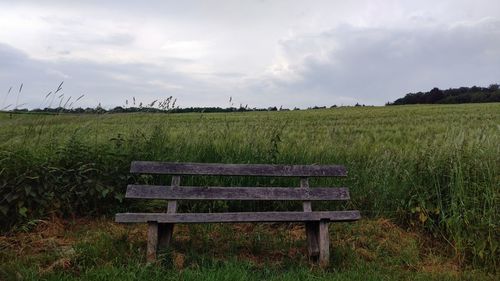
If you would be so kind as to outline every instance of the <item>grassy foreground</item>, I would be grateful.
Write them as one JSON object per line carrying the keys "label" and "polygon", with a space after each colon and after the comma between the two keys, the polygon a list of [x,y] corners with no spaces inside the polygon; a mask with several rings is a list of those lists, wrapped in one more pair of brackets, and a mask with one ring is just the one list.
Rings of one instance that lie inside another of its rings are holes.
{"label": "grassy foreground", "polygon": [[0,238],[0,280],[7,280],[364,280],[495,280],[495,276],[477,271],[461,270],[454,259],[441,253],[441,245],[433,243],[423,236],[405,231],[385,219],[365,220],[350,224],[332,224],[330,228],[332,243],[332,265],[325,271],[307,262],[304,227],[297,224],[237,224],[228,225],[218,224],[206,226],[181,226],[176,229],[173,248],[162,251],[160,264],[145,264],[145,245],[146,227],[142,226],[128,226],[118,225],[105,220],[81,220],[65,221],[60,220],[40,221],[34,231]]}
{"label": "grassy foreground", "polygon": [[[117,211],[130,210],[161,209],[161,205],[148,206],[122,199],[127,182],[166,182],[169,178],[131,177],[128,172],[130,160],[148,160],[237,163],[344,164],[350,171],[347,179],[321,179],[312,181],[312,186],[350,186],[352,200],[346,205],[318,205],[317,209],[360,209],[364,218],[388,217],[400,226],[418,229],[445,246],[443,252],[450,253],[461,267],[473,265],[495,272],[500,260],[500,103],[455,105],[339,108],[335,109],[281,112],[257,112],[214,114],[138,114],[68,115],[0,114],[0,226],[3,231],[27,229],[34,220],[53,214],[69,217],[110,215]],[[234,186],[273,185],[298,186],[298,179],[204,178],[185,178],[182,183],[195,185],[216,184]],[[199,203],[181,205],[182,211],[268,210],[298,208],[297,204],[247,204],[218,202],[207,206]]]}

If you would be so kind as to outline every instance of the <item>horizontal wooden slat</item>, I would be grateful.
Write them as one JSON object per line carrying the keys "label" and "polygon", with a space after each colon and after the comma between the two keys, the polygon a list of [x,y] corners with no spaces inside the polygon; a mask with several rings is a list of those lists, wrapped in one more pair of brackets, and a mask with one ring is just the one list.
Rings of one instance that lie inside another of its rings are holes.
{"label": "horizontal wooden slat", "polygon": [[215,175],[238,176],[259,176],[314,177],[341,176],[346,176],[347,172],[344,166],[338,165],[281,165],[259,164],[219,164],[197,163],[175,163],[163,162],[141,161],[134,161],[131,165],[131,173],[138,173],[159,174],[182,175]]}
{"label": "horizontal wooden slat", "polygon": [[122,213],[116,214],[115,222],[126,223],[138,223],[151,221],[161,223],[213,223],[259,222],[299,222],[324,220],[335,221],[352,221],[360,219],[360,215],[359,211],[322,211],[318,212],[251,212],[229,213],[177,213],[173,214],[167,213]]}
{"label": "horizontal wooden slat", "polygon": [[348,188],[294,188],[272,187],[189,187],[185,186],[179,187],[164,186],[144,185],[128,185],[125,198],[161,199],[178,200],[279,200],[283,201],[300,200],[314,201],[345,200],[349,200],[349,193]]}

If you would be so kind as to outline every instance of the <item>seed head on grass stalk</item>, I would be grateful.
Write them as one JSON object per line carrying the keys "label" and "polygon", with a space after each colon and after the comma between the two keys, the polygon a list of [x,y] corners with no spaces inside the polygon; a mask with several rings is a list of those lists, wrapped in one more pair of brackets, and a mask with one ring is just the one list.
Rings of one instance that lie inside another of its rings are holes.
{"label": "seed head on grass stalk", "polygon": [[[12,85],[7,92],[5,96],[4,101],[2,103],[2,107],[4,107],[4,106],[7,101],[9,95],[12,89]],[[6,108],[2,109],[3,110]]]}
{"label": "seed head on grass stalk", "polygon": [[21,83],[17,96],[16,100],[16,104],[15,109],[18,109],[18,106],[20,94],[23,88],[23,83]]}

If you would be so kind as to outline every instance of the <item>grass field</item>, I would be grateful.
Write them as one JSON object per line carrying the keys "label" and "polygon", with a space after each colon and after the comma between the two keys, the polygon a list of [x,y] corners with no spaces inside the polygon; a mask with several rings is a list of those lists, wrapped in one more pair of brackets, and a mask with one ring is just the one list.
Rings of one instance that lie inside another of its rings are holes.
{"label": "grass field", "polygon": [[[165,178],[131,177],[127,171],[131,160],[150,160],[237,163],[344,164],[350,172],[347,179],[324,179],[312,181],[312,186],[343,184],[350,187],[352,202],[347,205],[321,204],[317,208],[360,209],[365,218],[388,218],[404,229],[411,229],[440,244],[442,255],[449,256],[461,268],[483,268],[487,271],[495,271],[499,261],[500,231],[500,104],[484,104],[381,107],[353,107],[322,110],[212,114],[137,114],[69,115],[0,114],[0,207],[1,225],[4,231],[28,231],[36,218],[44,218],[52,214],[68,217],[109,215],[118,210],[152,209],[159,208],[159,204],[132,203],[122,199],[126,184],[131,181],[158,182]],[[297,179],[201,178],[187,178],[185,183],[197,184],[262,185],[298,185]],[[297,208],[297,204],[217,203],[208,206],[196,203],[181,205],[183,210],[236,210]],[[219,270],[232,270],[246,272],[248,279],[257,278],[252,267],[238,261],[184,270],[186,281],[198,274],[218,274]],[[366,272],[381,270],[369,267],[352,280],[367,279]],[[292,267],[295,273],[309,275],[307,267]],[[322,272],[318,278],[348,279]],[[427,279],[410,273],[401,279]],[[375,280],[384,279],[383,275],[373,274]],[[139,266],[135,274],[145,274]],[[281,268],[268,269],[273,274]],[[135,263],[118,266],[135,267]]]}

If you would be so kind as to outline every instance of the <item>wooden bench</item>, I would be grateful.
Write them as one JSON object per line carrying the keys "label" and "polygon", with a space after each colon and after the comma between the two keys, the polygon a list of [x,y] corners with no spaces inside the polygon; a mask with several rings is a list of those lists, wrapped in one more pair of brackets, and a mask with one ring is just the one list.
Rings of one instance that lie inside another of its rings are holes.
{"label": "wooden bench", "polygon": [[[322,267],[327,266],[329,261],[329,237],[328,222],[353,221],[360,219],[360,211],[312,211],[311,201],[349,200],[349,189],[344,187],[332,188],[309,188],[308,177],[342,177],[347,175],[346,169],[342,166],[336,165],[276,165],[254,164],[221,164],[177,163],[137,161],[131,163],[131,173],[156,174],[172,175],[171,186],[139,185],[128,185],[125,198],[160,199],[168,200],[167,213],[122,213],[116,214],[116,222],[123,223],[148,223],[147,256],[148,263],[156,260],[158,246],[168,246],[172,238],[174,223],[236,223],[259,222],[305,222],[308,250],[311,259],[319,262]],[[248,200],[303,201],[303,211],[297,212],[253,212],[219,213],[177,213],[177,200]],[[285,187],[196,187],[180,186],[180,179],[182,175],[246,176],[293,177],[300,177],[300,187],[289,188]]]}

